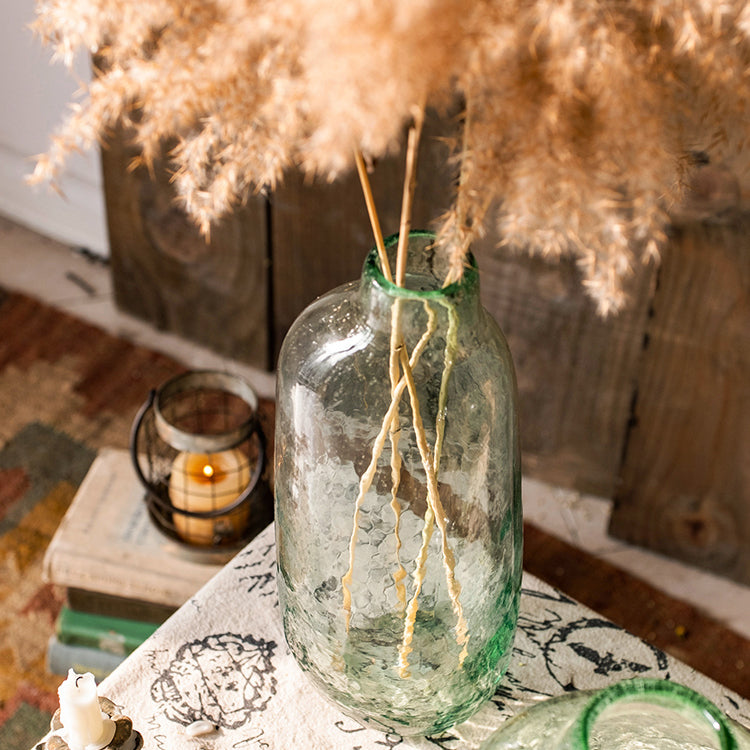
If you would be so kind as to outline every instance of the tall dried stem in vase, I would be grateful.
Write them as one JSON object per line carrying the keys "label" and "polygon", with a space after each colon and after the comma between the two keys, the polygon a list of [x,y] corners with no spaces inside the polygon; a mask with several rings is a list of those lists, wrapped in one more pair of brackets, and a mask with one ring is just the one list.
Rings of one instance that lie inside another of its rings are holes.
{"label": "tall dried stem in vase", "polygon": [[[463,648],[459,657],[459,668],[467,655],[468,631],[460,600],[460,586],[455,577],[455,558],[447,539],[446,516],[440,500],[437,481],[440,461],[440,449],[444,427],[446,386],[453,360],[452,351],[455,347],[455,310],[448,305],[449,327],[437,418],[435,447],[430,449],[422,419],[413,371],[425,346],[435,329],[435,314],[425,302],[428,326],[411,356],[407,354],[401,330],[401,299],[397,298],[392,302],[389,371],[392,398],[390,407],[383,419],[381,432],[373,447],[371,462],[361,479],[359,493],[356,499],[349,551],[349,567],[342,579],[343,605],[348,633],[351,616],[351,592],[360,508],[372,481],[388,433],[391,445],[391,507],[394,513],[394,532],[397,569],[393,576],[400,610],[404,613],[404,633],[399,655],[399,674],[405,678],[409,677],[409,655],[424,577],[429,545],[436,523],[441,535],[441,545],[448,589],[456,618],[456,641]],[[422,535],[423,541],[417,558],[414,562],[413,593],[407,605],[404,581],[407,574],[398,556],[401,548],[399,532],[400,508],[397,497],[400,483],[401,463],[398,447],[398,408],[406,383],[415,433],[427,482],[427,507]],[[415,108],[414,121],[408,132],[397,256],[397,269],[394,283],[402,288],[405,284],[409,233],[416,182],[417,155],[424,122],[424,105]],[[384,275],[389,281],[393,279],[383,243],[383,237],[362,155],[356,154],[357,168]]]}

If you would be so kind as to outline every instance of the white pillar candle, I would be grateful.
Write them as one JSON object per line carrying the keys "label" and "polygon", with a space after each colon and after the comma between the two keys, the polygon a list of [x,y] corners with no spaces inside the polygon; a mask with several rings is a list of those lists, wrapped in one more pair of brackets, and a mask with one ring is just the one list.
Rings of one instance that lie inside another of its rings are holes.
{"label": "white pillar candle", "polygon": [[[247,456],[237,448],[216,453],[204,454],[183,452],[178,454],[173,463],[169,483],[169,498],[176,509],[194,512],[203,512],[225,508],[234,503],[250,482],[250,468]],[[183,539],[195,544],[210,545],[221,526],[233,533],[240,533],[248,521],[249,507],[245,505],[232,513],[208,518],[192,518],[175,512],[174,521],[176,530]]]}
{"label": "white pillar candle", "polygon": [[63,726],[65,740],[71,750],[91,750],[105,747],[112,739],[116,725],[104,715],[100,708],[96,685],[93,674],[87,673],[79,675],[71,668],[67,678],[60,686],[58,690],[60,705],[60,721]]}

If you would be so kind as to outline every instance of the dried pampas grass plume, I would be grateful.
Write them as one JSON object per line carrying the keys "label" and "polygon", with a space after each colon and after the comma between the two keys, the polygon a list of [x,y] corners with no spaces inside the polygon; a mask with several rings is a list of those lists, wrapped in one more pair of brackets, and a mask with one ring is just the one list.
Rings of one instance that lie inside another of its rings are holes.
{"label": "dried pampas grass plume", "polygon": [[179,143],[172,153],[179,199],[203,230],[252,191],[272,189],[290,166],[333,179],[354,165],[357,152],[377,157],[398,149],[415,106],[424,102],[439,109],[461,99],[467,105],[463,138],[456,151],[458,184],[454,206],[444,219],[439,238],[453,250],[452,279],[460,276],[467,247],[494,219],[506,244],[553,258],[571,254],[579,260],[585,286],[604,315],[624,305],[623,282],[637,262],[657,255],[670,207],[677,201],[691,168],[690,153],[704,150],[718,160],[747,147],[750,118],[750,9],[742,0],[486,0],[468,4],[460,0],[350,0],[346,3],[314,0],[40,0],[34,29],[67,65],[79,48],[95,54],[100,68],[84,104],[73,108],[47,153],[38,160],[33,180],[54,182],[71,151],[91,147],[119,118],[132,126],[144,163],[149,164],[165,141]]}

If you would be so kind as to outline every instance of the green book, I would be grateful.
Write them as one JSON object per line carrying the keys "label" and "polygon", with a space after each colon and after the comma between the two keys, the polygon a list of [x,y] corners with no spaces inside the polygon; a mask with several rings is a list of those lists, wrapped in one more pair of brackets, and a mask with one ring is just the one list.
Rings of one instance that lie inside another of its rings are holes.
{"label": "green book", "polygon": [[81,646],[124,657],[132,652],[158,628],[158,624],[141,621],[82,612],[63,606],[57,620],[56,629],[57,640],[61,643],[73,646]]}

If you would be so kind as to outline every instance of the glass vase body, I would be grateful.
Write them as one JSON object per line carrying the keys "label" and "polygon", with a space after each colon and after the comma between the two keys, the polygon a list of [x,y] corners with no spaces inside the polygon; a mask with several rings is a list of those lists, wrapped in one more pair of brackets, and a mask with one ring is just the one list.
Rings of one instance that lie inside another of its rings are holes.
{"label": "glass vase body", "polygon": [[[478,274],[473,258],[461,281],[441,289],[448,266],[428,233],[411,233],[405,287],[396,287],[384,278],[375,250],[366,259],[361,280],[339,287],[311,304],[294,323],[283,343],[278,364],[275,464],[276,526],[279,594],[287,643],[299,664],[323,693],[361,723],[402,735],[436,733],[470,716],[493,692],[508,664],[517,621],[521,574],[522,531],[516,385],[510,354],[501,331],[479,303]],[[409,376],[391,375],[397,359],[410,357]],[[397,237],[387,241],[392,266]]]}

